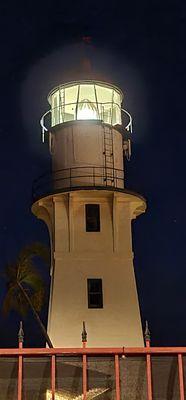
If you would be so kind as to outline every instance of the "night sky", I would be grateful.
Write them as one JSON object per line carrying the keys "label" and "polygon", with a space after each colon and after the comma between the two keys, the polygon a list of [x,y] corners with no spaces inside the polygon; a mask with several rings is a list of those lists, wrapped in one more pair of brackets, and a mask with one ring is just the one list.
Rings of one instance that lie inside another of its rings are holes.
{"label": "night sky", "polygon": [[[67,80],[70,75],[76,79],[76,73],[81,70],[84,60],[89,60],[92,70],[118,85],[125,92],[125,108],[132,114],[134,121],[134,132],[132,136],[132,159],[126,166],[126,187],[143,195],[147,200],[148,208],[146,214],[138,218],[133,224],[133,243],[135,254],[135,269],[143,325],[146,318],[149,322],[153,345],[163,346],[186,345],[186,273],[185,234],[186,216],[185,153],[186,141],[185,118],[185,80],[186,76],[185,35],[186,13],[185,6],[177,1],[124,1],[120,2],[96,1],[66,2],[60,1],[16,2],[5,0],[1,2],[0,23],[1,61],[0,67],[1,85],[0,132],[1,147],[0,166],[1,196],[0,239],[0,268],[2,272],[6,263],[12,261],[24,245],[37,241],[48,244],[48,233],[45,224],[34,217],[31,212],[31,190],[33,180],[50,168],[50,159],[47,145],[41,144],[39,120],[41,116],[48,108],[46,97],[49,90],[54,86]],[[12,313],[5,319],[0,313],[0,347],[12,347],[17,345],[17,331],[20,317]],[[24,322],[25,338],[25,346],[44,346],[44,341],[30,313]],[[2,277],[0,287],[0,305],[6,290]],[[43,267],[42,272],[47,285],[49,281],[49,271]],[[42,315],[45,322],[47,317],[47,299]],[[91,36],[91,43],[87,44],[81,39],[85,36]]]}

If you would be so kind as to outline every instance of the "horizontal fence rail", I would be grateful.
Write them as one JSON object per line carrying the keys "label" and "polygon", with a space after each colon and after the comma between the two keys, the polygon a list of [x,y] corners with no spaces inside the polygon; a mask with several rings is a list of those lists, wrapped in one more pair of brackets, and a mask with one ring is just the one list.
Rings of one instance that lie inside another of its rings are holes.
{"label": "horizontal fence rail", "polygon": [[91,187],[93,188],[100,187],[112,188],[122,190],[124,187],[124,171],[120,169],[112,168],[107,168],[102,166],[98,167],[93,167],[90,166],[86,167],[76,167],[63,169],[48,173],[44,174],[35,180],[33,184],[32,191],[32,196],[33,200],[37,200],[37,199],[50,194],[55,193],[62,190],[72,190],[76,188]]}
{"label": "horizontal fence rail", "polygon": [[50,356],[54,355],[59,356],[63,355],[68,356],[81,356],[86,355],[92,356],[97,355],[99,356],[104,355],[112,356],[116,355],[127,357],[137,357],[149,355],[154,356],[169,356],[167,355],[178,356],[180,353],[182,356],[186,355],[186,347],[148,347],[150,348],[142,347],[130,347],[108,348],[105,347],[101,348],[85,348],[25,348],[20,349],[18,348],[7,348],[0,349],[0,357],[11,356],[26,356],[30,357],[35,356]]}

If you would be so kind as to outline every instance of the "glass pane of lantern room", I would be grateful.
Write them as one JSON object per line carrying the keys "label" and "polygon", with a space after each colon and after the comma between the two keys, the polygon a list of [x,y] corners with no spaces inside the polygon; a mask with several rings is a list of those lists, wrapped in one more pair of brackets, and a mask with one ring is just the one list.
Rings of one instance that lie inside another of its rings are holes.
{"label": "glass pane of lantern room", "polygon": [[114,100],[113,108],[112,123],[113,125],[120,124],[121,126],[121,107],[122,97],[120,93],[115,90],[114,91],[113,102]]}
{"label": "glass pane of lantern room", "polygon": [[121,125],[121,109],[117,104],[113,104],[113,108],[112,121],[112,125],[116,125],[117,124]]}
{"label": "glass pane of lantern room", "polygon": [[78,89],[78,85],[76,85],[69,87],[65,88],[64,93],[63,101],[64,107],[63,106],[64,118],[64,122],[74,120],[76,119],[76,109],[77,99]]}
{"label": "glass pane of lantern room", "polygon": [[84,120],[99,119],[98,114],[96,99],[94,87],[94,85],[89,85],[82,84],[80,87],[78,103],[78,107],[77,118],[79,120]]}
{"label": "glass pane of lantern room", "polygon": [[52,121],[51,122],[52,126],[54,126],[58,124],[59,122],[59,91],[56,91],[51,97],[51,108],[52,114],[51,112],[52,117]]}
{"label": "glass pane of lantern room", "polygon": [[103,87],[105,86],[100,86],[96,85],[96,87],[97,99],[98,103],[109,103],[107,102],[111,103],[112,101],[112,96],[113,90],[111,88]]}
{"label": "glass pane of lantern room", "polygon": [[80,102],[85,100],[87,101],[95,103],[96,102],[94,86],[92,83],[92,85],[88,85],[82,84],[81,86],[80,84],[79,101]]}
{"label": "glass pane of lantern room", "polygon": [[112,124],[112,103],[105,103],[107,104],[103,104],[102,107],[103,122],[110,124]]}
{"label": "glass pane of lantern room", "polygon": [[99,109],[100,118],[102,121],[106,123],[111,124],[112,112],[112,106],[113,94],[113,90],[109,88],[102,86],[96,85],[96,89],[98,105]]}
{"label": "glass pane of lantern room", "polygon": [[121,106],[122,99],[120,93],[115,90],[114,91],[114,98],[113,99],[114,103],[120,106]]}

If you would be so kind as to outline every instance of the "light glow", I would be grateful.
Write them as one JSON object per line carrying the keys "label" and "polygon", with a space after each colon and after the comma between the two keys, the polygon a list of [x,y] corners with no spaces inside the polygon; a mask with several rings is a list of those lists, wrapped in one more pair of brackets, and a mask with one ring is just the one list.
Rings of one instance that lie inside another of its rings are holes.
{"label": "light glow", "polygon": [[[60,390],[55,392],[55,400],[83,400],[83,394],[78,395],[74,396],[74,394],[70,392],[64,390]],[[109,390],[109,388],[96,388],[92,389],[91,388],[88,392],[87,390],[86,398],[87,400],[91,400],[105,392]],[[52,394],[51,390],[47,390],[46,395],[46,400],[52,400]]]}
{"label": "light glow", "polygon": [[97,112],[96,112],[94,104],[88,101],[90,100],[85,99],[78,105],[78,109],[77,118],[79,120],[85,120],[98,119]]}

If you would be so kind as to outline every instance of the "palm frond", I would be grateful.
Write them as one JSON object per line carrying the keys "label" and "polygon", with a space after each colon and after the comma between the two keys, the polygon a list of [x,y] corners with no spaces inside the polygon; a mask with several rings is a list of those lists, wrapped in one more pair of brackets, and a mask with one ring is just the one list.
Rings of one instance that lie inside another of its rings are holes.
{"label": "palm frond", "polygon": [[26,259],[31,259],[34,257],[40,257],[48,266],[50,263],[50,252],[48,247],[38,242],[34,242],[36,243],[33,243],[24,247],[20,253],[19,256],[21,263]]}
{"label": "palm frond", "polygon": [[40,274],[37,270],[33,262],[33,257],[41,255],[48,260],[48,249],[40,243],[36,243],[25,247],[20,253],[16,262],[6,265],[4,273],[4,277],[6,281],[7,291],[4,301],[3,310],[7,313],[11,308],[19,311],[19,307],[21,313],[25,313],[26,311],[24,306],[25,300],[22,293],[20,295],[20,288],[19,284],[23,287],[27,294],[34,303],[34,305],[39,312],[42,307],[42,302],[44,301],[45,289],[44,283]]}
{"label": "palm frond", "polygon": [[22,265],[20,265],[18,274],[17,279],[21,284],[24,284],[30,286],[32,289],[37,290],[44,286],[43,280],[40,274],[36,269],[34,264],[30,261],[26,264]]}
{"label": "palm frond", "polygon": [[27,314],[28,310],[28,304],[26,303],[24,298],[22,294],[19,290],[17,286],[12,286],[14,287],[9,288],[5,297],[4,298],[2,310],[3,310],[4,315],[6,315],[12,310],[16,311],[17,312],[22,316],[24,317]]}
{"label": "palm frond", "polygon": [[40,312],[42,308],[45,301],[45,291],[41,289],[41,290],[38,291],[34,293],[30,296],[30,300],[31,300],[33,306],[38,313]]}
{"label": "palm frond", "polygon": [[18,268],[16,263],[14,264],[8,264],[6,265],[2,275],[6,282],[6,283],[11,282],[12,282],[12,283],[16,281],[17,277],[17,268]]}
{"label": "palm frond", "polygon": [[45,263],[49,264],[50,260],[50,254],[48,248],[40,243],[35,243],[25,247],[20,253],[17,259],[14,263],[7,265],[4,272],[4,277],[6,281],[7,291],[3,303],[3,312],[6,314],[12,310],[14,310],[24,317],[30,308],[39,325],[49,347],[53,347],[52,343],[40,318],[38,314],[40,312],[45,300],[45,286],[41,276],[35,265],[36,260],[33,258],[42,258]]}

